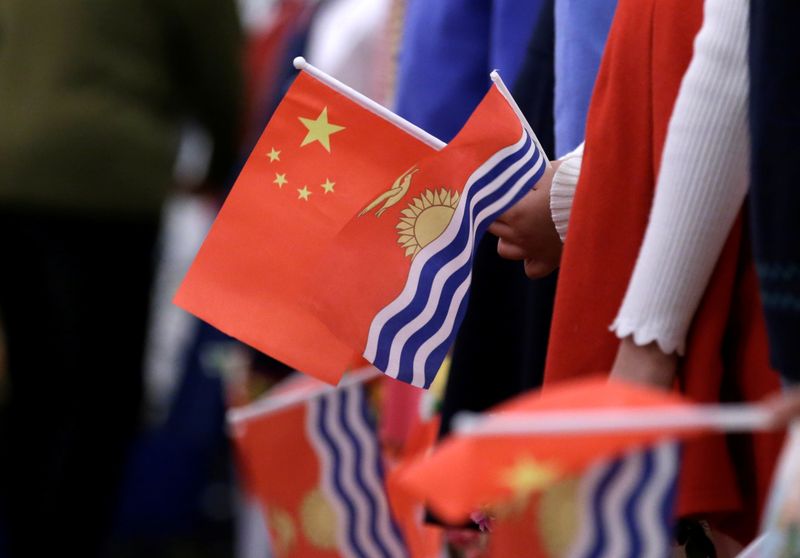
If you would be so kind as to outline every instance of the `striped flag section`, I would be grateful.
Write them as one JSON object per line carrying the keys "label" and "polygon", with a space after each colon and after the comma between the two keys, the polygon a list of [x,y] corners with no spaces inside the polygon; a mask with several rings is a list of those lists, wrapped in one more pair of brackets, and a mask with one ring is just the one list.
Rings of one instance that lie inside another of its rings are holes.
{"label": "striped flag section", "polygon": [[537,142],[524,125],[517,141],[498,150],[474,171],[463,186],[460,201],[450,222],[442,234],[418,253],[413,260],[402,292],[376,314],[370,326],[364,357],[388,375],[418,387],[429,387],[454,339],[466,310],[472,275],[472,263],[476,245],[490,224],[531,190],[545,172],[547,161]]}
{"label": "striped flag section", "polygon": [[424,389],[430,386],[454,340],[466,310],[476,246],[491,223],[529,192],[543,176],[550,164],[533,134],[497,75],[496,80],[458,134],[438,152],[419,159],[415,165],[398,169],[395,181],[385,184],[377,197],[363,207],[325,249],[318,262],[309,291],[309,305],[327,328],[388,376]]}
{"label": "striped flag section", "polygon": [[670,440],[645,450],[634,451],[616,460],[606,461],[591,468],[582,478],[579,491],[581,515],[579,534],[566,558],[669,558],[672,554],[673,526],[673,513],[679,467],[679,443]]}
{"label": "striped flag section", "polygon": [[328,393],[307,402],[306,433],[320,460],[321,486],[337,517],[338,542],[341,555],[348,558],[403,558],[408,556],[402,537],[392,517],[384,486],[384,474],[374,425],[370,417],[363,385],[352,385]]}

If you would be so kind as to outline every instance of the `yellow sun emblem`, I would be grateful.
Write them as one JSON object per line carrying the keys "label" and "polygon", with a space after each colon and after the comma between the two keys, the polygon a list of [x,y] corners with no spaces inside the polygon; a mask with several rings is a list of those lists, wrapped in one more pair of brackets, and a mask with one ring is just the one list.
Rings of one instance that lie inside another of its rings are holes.
{"label": "yellow sun emblem", "polygon": [[459,200],[459,193],[443,189],[437,190],[427,189],[418,196],[412,199],[406,208],[401,211],[402,216],[397,226],[398,242],[405,250],[406,256],[414,257],[420,250],[432,242],[442,234],[452,219]]}

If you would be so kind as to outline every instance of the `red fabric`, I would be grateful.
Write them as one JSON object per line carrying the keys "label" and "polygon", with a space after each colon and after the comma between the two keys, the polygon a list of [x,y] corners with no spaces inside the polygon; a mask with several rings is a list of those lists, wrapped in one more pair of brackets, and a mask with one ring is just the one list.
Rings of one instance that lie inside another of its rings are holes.
{"label": "red fabric", "polygon": [[[453,434],[436,447],[433,453],[404,470],[401,481],[409,492],[424,500],[435,514],[451,524],[458,524],[472,512],[487,505],[503,507],[510,502],[524,500],[537,489],[546,488],[557,481],[578,476],[598,460],[615,458],[636,447],[650,445],[666,438],[684,439],[706,433],[706,429],[691,427],[678,427],[669,429],[654,429],[626,432],[553,434],[497,435],[468,436]],[[491,413],[565,411],[615,409],[661,409],[680,410],[692,407],[687,399],[677,394],[622,382],[607,382],[602,376],[588,379],[563,383],[545,391],[524,394],[492,409]],[[541,477],[536,486],[520,486],[516,480],[520,471]]]}
{"label": "red fabric", "polygon": [[[281,102],[248,159],[175,298],[175,303],[225,332],[296,369],[335,385],[346,368],[360,362],[358,354],[335,337],[307,306],[312,284],[328,277],[313,273],[332,239],[350,219],[401,172],[435,150],[425,143],[312,77],[301,71]],[[315,137],[310,129],[320,130],[321,122],[328,131]]]}
{"label": "red fabric", "polygon": [[[460,132],[447,146],[410,166],[400,169],[388,180],[379,185],[379,194],[385,197],[400,180],[401,173],[410,178],[406,192],[398,199],[395,195],[373,206],[368,205],[345,226],[318,261],[318,274],[328,273],[326,280],[315,283],[315,309],[321,321],[351,348],[362,348],[366,346],[376,314],[398,297],[409,282],[413,255],[439,236],[448,225],[455,211],[455,204],[470,176],[499,150],[518,141],[522,133],[521,122],[497,87],[491,87]],[[415,378],[417,385],[422,385],[422,378]],[[395,149],[387,143],[384,148]]]}
{"label": "red fabric", "polygon": [[[668,122],[683,74],[691,57],[693,40],[702,20],[701,0],[620,0],[593,96],[588,118],[586,149],[561,268],[545,376],[545,385],[611,368],[620,341],[608,329],[621,304],[646,227]],[[778,377],[769,367],[764,324],[749,258],[743,249],[741,219],[731,233],[694,321],[679,374],[682,390],[696,401],[752,400],[778,388]],[[723,513],[731,523],[732,534],[742,539],[753,535],[755,511],[760,508],[782,435],[757,436],[750,440],[741,437],[734,441],[720,436],[689,443],[685,449],[678,511],[683,515]],[[745,510],[740,517],[726,515]]]}

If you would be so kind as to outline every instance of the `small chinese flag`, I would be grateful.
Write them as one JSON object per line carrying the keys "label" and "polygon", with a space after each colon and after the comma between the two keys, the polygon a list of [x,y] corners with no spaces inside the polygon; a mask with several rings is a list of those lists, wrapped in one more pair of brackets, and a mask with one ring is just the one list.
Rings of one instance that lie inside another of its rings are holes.
{"label": "small chinese flag", "polygon": [[[330,383],[337,383],[345,369],[360,361],[358,353],[336,338],[307,307],[313,262],[320,260],[330,239],[360,210],[417,161],[435,150],[399,127],[358,104],[302,71],[283,99],[250,156],[174,300],[180,306],[223,331],[297,369]],[[312,280],[322,282],[330,279],[324,270]]]}

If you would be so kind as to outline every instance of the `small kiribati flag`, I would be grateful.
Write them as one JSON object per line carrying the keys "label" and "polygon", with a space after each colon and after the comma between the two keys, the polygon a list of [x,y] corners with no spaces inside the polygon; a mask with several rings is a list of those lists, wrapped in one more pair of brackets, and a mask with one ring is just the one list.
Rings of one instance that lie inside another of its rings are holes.
{"label": "small kiribati flag", "polygon": [[410,166],[359,212],[336,237],[320,260],[319,279],[313,301],[321,321],[348,345],[363,352],[364,357],[387,375],[419,387],[429,387],[453,342],[467,306],[475,247],[490,224],[534,187],[549,165],[536,139],[502,86],[493,85],[459,134],[445,148]]}

